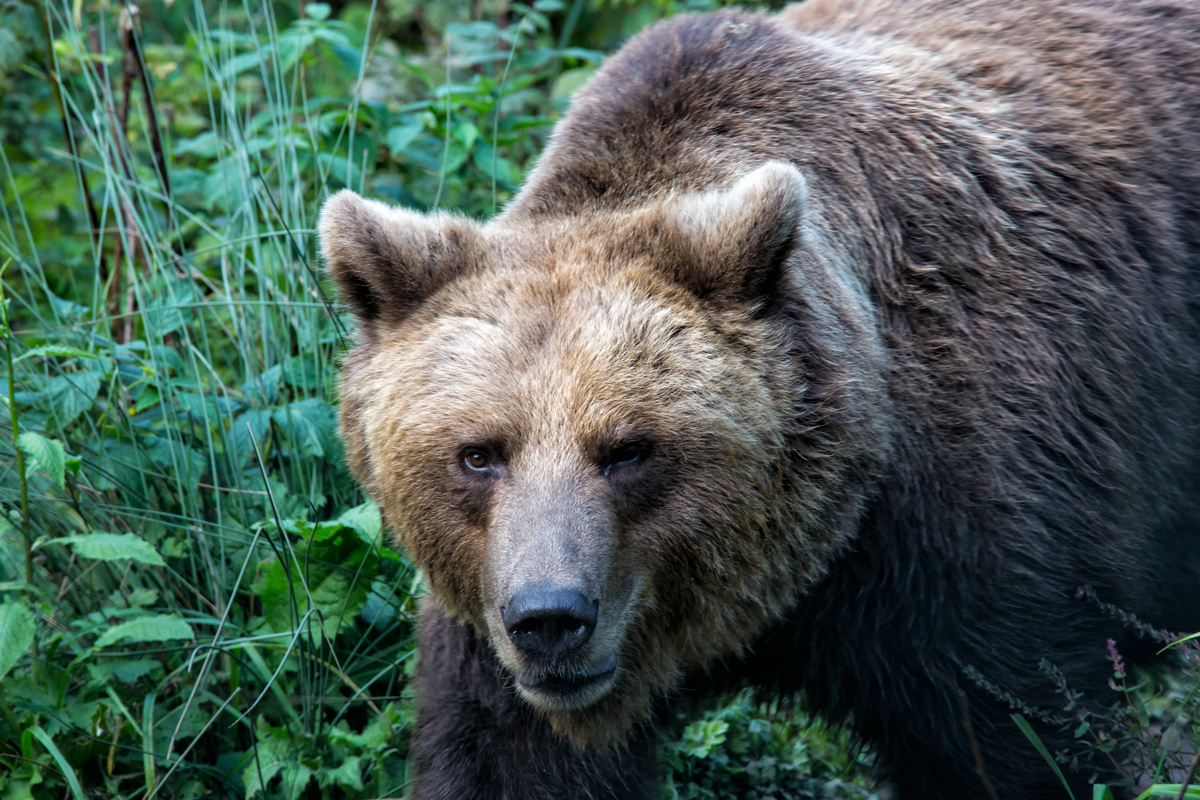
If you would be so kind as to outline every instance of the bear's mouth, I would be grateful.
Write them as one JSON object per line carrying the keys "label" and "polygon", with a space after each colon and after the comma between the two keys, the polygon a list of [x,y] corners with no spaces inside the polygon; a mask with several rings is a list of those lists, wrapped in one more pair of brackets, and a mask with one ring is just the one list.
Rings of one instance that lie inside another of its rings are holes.
{"label": "bear's mouth", "polygon": [[543,701],[547,701],[555,705],[580,706],[597,699],[615,675],[617,666],[617,659],[615,651],[601,662],[570,673],[555,673],[536,675],[517,674],[517,679],[521,689]]}

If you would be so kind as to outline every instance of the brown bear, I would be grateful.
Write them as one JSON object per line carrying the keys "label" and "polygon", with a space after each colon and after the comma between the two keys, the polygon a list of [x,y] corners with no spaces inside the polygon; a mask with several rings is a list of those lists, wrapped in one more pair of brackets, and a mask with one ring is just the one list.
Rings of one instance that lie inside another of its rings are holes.
{"label": "brown bear", "polygon": [[[1037,667],[1046,658],[1093,704],[1113,701],[1105,640],[1128,642],[1116,620],[1075,596],[1086,583],[1103,599],[1176,630],[1200,628],[1200,431],[1200,5],[1190,0],[811,0],[775,16],[734,12],[673,18],[633,39],[578,93],[521,193],[492,222],[394,209],[344,191],[326,202],[319,225],[324,257],[358,323],[358,343],[343,365],[341,424],[352,468],[429,581],[420,633],[414,798],[654,798],[655,722],[676,703],[747,685],[803,700],[871,745],[896,798],[1061,798],[1062,785],[1014,723],[1005,696],[1058,714],[1066,701]],[[1034,721],[1051,752],[1072,747],[1071,727]],[[1080,798],[1098,766],[1086,763],[1067,775]]]}

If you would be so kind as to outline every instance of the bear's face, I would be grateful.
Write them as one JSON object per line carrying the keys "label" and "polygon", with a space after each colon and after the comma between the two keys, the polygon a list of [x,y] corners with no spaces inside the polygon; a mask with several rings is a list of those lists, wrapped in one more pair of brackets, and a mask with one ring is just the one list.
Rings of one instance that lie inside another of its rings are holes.
{"label": "bear's face", "polygon": [[460,218],[420,216],[339,193],[322,210],[321,233],[325,257],[359,320],[360,343],[344,366],[342,425],[353,470],[380,505],[400,543],[426,572],[432,593],[452,613],[486,635],[524,697],[579,740],[612,737],[648,706],[650,691],[672,687],[682,669],[740,649],[822,564],[820,538],[795,520],[797,492],[819,498],[824,487],[794,487],[785,464],[794,375],[782,375],[776,356],[789,336],[760,309],[791,248],[804,183],[794,168],[768,164],[726,191],[677,198],[638,210],[520,224],[480,226]]}

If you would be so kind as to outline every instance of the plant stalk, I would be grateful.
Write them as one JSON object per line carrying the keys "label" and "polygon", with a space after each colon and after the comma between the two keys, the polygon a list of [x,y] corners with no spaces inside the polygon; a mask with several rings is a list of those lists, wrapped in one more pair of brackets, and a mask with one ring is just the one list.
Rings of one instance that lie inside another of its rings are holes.
{"label": "plant stalk", "polygon": [[[19,442],[19,414],[15,401],[15,382],[13,348],[7,313],[7,304],[3,294],[3,287],[0,283],[0,318],[5,346],[8,398],[12,435],[19,481],[22,528],[25,544],[25,580],[28,585],[26,592],[32,604],[33,569],[32,536],[29,527],[27,479],[25,461]],[[1,275],[4,268],[0,268]]]}
{"label": "plant stalk", "polygon": [[[15,401],[15,379],[12,336],[7,313],[7,301],[4,296],[2,280],[0,283],[0,326],[5,345],[5,352],[7,372],[8,403],[19,484],[21,516],[21,525],[24,541],[26,596],[30,606],[34,607],[33,560],[33,542],[29,522],[29,513],[26,465],[19,441],[19,414]],[[32,646],[32,661],[31,668],[33,677],[36,683],[38,675],[39,645],[35,635]],[[0,269],[0,279],[11,260],[10,258]]]}

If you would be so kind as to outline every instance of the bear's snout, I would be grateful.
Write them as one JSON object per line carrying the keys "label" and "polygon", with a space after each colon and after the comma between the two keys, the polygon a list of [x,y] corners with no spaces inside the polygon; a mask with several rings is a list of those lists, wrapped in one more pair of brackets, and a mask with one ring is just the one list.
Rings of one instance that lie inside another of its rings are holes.
{"label": "bear's snout", "polygon": [[506,631],[513,644],[527,656],[542,663],[553,664],[570,655],[587,643],[596,626],[600,601],[588,598],[580,589],[535,586],[521,589],[514,596],[509,604],[501,607],[501,616]]}

